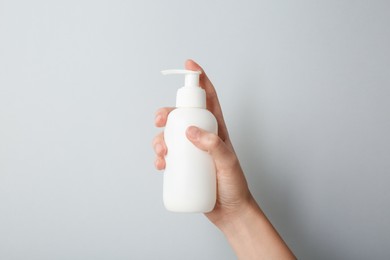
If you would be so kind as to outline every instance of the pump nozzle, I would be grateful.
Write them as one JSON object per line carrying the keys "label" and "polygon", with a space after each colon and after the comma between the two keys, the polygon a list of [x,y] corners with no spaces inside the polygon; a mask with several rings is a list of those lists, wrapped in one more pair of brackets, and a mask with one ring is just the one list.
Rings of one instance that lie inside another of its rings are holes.
{"label": "pump nozzle", "polygon": [[185,75],[185,82],[184,87],[180,88],[177,93],[176,103],[176,107],[191,107],[206,108],[206,95],[204,90],[199,85],[199,77],[202,71],[197,71],[178,69],[172,69],[170,70],[164,70],[160,72],[164,75],[183,74]]}
{"label": "pump nozzle", "polygon": [[168,70],[164,70],[160,72],[164,75],[180,74],[184,74],[185,76],[185,87],[191,86],[195,86],[199,87],[199,76],[201,73],[201,71],[197,71],[178,69],[172,69]]}

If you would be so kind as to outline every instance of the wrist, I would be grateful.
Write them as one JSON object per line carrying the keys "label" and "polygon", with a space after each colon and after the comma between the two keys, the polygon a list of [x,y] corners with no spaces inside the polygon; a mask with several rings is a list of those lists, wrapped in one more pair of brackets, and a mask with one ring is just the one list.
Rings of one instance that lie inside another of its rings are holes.
{"label": "wrist", "polygon": [[266,219],[264,214],[251,194],[248,199],[240,207],[233,211],[229,213],[227,213],[225,217],[218,223],[216,223],[217,226],[228,239],[234,235],[236,236],[238,232],[241,232],[245,230],[250,227],[249,224],[257,220],[261,220],[262,218]]}
{"label": "wrist", "polygon": [[237,255],[238,259],[296,259],[293,254],[274,228],[258,205],[252,195],[251,198],[246,205],[234,214],[226,217],[223,222],[219,223],[218,227],[222,231]]}

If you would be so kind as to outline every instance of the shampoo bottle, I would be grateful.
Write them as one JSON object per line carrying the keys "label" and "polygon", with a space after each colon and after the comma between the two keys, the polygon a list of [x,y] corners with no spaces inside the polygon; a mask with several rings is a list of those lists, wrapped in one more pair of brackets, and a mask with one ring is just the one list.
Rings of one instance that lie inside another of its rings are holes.
{"label": "shampoo bottle", "polygon": [[167,147],[166,164],[163,183],[163,201],[167,210],[175,212],[209,212],[213,210],[216,200],[216,171],[213,159],[209,153],[198,148],[187,139],[186,134],[186,129],[190,126],[196,126],[207,131],[217,134],[217,122],[213,114],[206,109],[206,93],[199,85],[199,81],[200,71],[182,70],[166,70],[161,72],[163,75],[176,74],[185,74],[185,85],[177,91],[176,102],[176,108],[169,114],[164,132],[164,136]]}

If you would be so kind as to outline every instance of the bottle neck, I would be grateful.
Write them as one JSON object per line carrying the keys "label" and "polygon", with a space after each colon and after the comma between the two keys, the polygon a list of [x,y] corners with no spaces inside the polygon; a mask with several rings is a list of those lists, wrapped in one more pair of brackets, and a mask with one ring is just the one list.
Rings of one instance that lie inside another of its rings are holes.
{"label": "bottle neck", "polygon": [[206,107],[206,95],[205,90],[199,87],[190,87],[186,86],[188,87],[184,87],[180,88],[177,92],[176,101],[176,107],[184,107],[201,108],[205,109]]}

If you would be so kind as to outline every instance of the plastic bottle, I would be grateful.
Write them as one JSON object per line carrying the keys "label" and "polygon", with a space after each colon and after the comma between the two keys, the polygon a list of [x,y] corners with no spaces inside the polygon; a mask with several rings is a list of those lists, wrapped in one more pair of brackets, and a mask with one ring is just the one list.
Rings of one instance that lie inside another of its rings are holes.
{"label": "plastic bottle", "polygon": [[216,200],[216,172],[214,162],[211,156],[208,152],[202,151],[189,141],[186,136],[186,131],[189,126],[196,126],[210,132],[217,133],[217,122],[213,114],[206,109],[206,93],[199,85],[199,81],[200,71],[182,70],[166,70],[161,72],[163,75],[176,74],[185,74],[185,86],[177,90],[176,103],[176,108],[169,114],[164,132],[164,136],[167,147],[166,166],[164,174],[163,189],[163,201],[167,210],[175,212],[209,212],[213,210]]}

